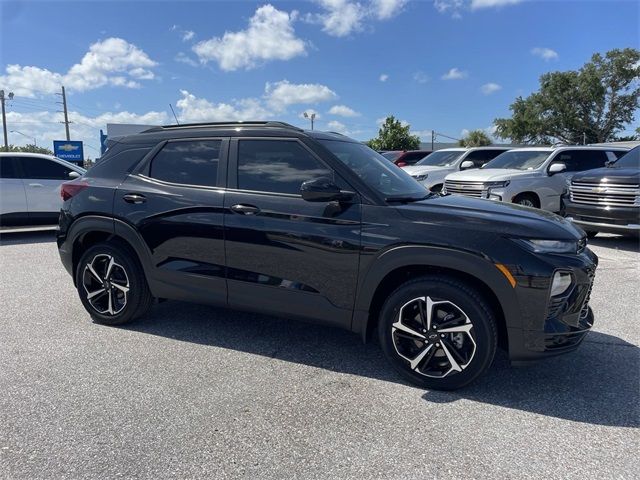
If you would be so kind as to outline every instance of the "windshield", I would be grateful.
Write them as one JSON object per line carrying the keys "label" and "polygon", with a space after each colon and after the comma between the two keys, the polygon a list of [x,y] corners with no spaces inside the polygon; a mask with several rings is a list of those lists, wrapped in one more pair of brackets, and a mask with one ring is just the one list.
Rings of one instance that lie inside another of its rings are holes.
{"label": "windshield", "polygon": [[506,169],[529,170],[534,170],[540,167],[549,156],[551,152],[547,151],[516,151],[512,150],[501,154],[483,166],[483,169],[502,168]]}
{"label": "windshield", "polygon": [[610,166],[617,168],[626,168],[630,167],[635,168],[640,168],[640,146],[631,150]]}
{"label": "windshield", "polygon": [[417,163],[416,165],[425,166],[452,166],[466,151],[437,151],[428,155]]}
{"label": "windshield", "polygon": [[319,140],[321,144],[352,170],[369,186],[386,198],[391,197],[421,198],[426,197],[428,193],[423,186],[413,179],[408,173],[385,160],[383,156],[363,144],[336,140]]}

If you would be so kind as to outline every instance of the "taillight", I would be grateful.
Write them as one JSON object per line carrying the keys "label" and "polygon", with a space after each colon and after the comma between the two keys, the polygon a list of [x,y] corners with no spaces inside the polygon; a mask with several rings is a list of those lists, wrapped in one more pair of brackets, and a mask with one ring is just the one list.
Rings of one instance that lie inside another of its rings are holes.
{"label": "taillight", "polygon": [[402,161],[397,161],[396,165],[399,167],[403,167],[407,166],[407,163],[406,163]]}
{"label": "taillight", "polygon": [[76,195],[89,186],[89,185],[86,181],[78,179],[68,182],[62,183],[60,193],[63,200],[64,201],[68,200]]}

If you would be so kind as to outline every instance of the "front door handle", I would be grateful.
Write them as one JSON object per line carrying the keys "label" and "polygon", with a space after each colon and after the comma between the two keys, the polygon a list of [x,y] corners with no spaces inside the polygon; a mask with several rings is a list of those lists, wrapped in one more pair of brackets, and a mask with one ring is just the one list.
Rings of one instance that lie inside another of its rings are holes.
{"label": "front door handle", "polygon": [[144,195],[138,194],[126,194],[122,197],[125,202],[133,204],[141,204],[146,202],[146,198]]}
{"label": "front door handle", "polygon": [[244,215],[254,215],[258,213],[259,213],[260,209],[257,207],[252,205],[242,204],[237,204],[230,207],[230,208],[232,212]]}
{"label": "front door handle", "polygon": [[29,183],[29,186],[32,187],[40,188],[44,187],[44,185],[40,183]]}

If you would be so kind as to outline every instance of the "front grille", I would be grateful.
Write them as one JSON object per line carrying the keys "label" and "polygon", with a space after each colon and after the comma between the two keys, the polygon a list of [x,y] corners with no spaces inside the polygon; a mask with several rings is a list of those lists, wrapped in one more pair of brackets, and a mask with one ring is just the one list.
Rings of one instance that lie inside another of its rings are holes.
{"label": "front grille", "polygon": [[479,198],[483,197],[483,192],[484,186],[482,182],[461,181],[445,180],[445,186],[447,194],[461,195]]}
{"label": "front grille", "polygon": [[589,275],[590,283],[588,287],[585,295],[580,313],[580,318],[581,320],[587,317],[589,309],[588,302],[589,304],[590,296],[593,287],[595,276],[595,269],[589,271]]}
{"label": "front grille", "polygon": [[578,241],[577,246],[577,254],[581,254],[586,249],[587,245],[587,241],[586,237],[583,237]]}
{"label": "front grille", "polygon": [[601,206],[626,207],[640,206],[640,184],[614,184],[603,181],[599,183],[572,181],[569,190],[571,202],[576,203]]}

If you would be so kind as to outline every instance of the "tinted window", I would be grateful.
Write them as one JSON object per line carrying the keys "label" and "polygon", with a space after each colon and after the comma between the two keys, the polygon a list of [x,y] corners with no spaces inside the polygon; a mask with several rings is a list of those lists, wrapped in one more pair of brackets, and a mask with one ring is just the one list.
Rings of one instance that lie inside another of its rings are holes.
{"label": "tinted window", "polygon": [[386,152],[382,153],[382,157],[383,156],[389,160],[394,161],[403,153],[401,152],[395,152],[391,151],[393,152]]}
{"label": "tinted window", "polygon": [[213,186],[217,185],[217,174],[221,144],[220,140],[196,140],[192,141],[179,141],[167,143],[154,158],[151,164],[150,177],[167,182],[191,185]]}
{"label": "tinted window", "polygon": [[24,172],[24,178],[29,179],[69,180],[69,173],[74,170],[70,168],[51,160],[38,157],[16,157],[20,163]]}
{"label": "tinted window", "polygon": [[412,165],[426,157],[428,154],[428,152],[409,152],[405,154],[399,159],[409,165]]}
{"label": "tinted window", "polygon": [[242,140],[239,143],[238,166],[238,188],[246,190],[292,194],[300,194],[300,188],[302,183],[308,180],[321,177],[328,177],[333,179],[333,172],[320,162],[296,141]]}
{"label": "tinted window", "polygon": [[560,162],[565,163],[567,167],[566,172],[572,172],[581,171],[604,167],[608,159],[605,151],[575,150],[577,151],[563,151],[554,158],[553,162]]}
{"label": "tinted window", "polygon": [[486,163],[496,157],[501,152],[497,153],[491,150],[476,150],[471,152],[470,152],[464,160],[466,161],[468,160],[473,162],[476,168],[482,167]]}
{"label": "tinted window", "polygon": [[19,176],[16,172],[12,157],[1,156],[0,159],[0,178],[19,178]]}
{"label": "tinted window", "polygon": [[524,170],[534,170],[540,167],[550,155],[550,151],[540,150],[541,151],[531,150],[522,151],[516,150],[510,150],[499,155],[489,162],[485,164],[484,169],[500,168]]}
{"label": "tinted window", "polygon": [[450,166],[454,164],[456,160],[466,152],[464,150],[452,151],[443,151],[436,151],[432,153],[425,157],[417,163],[417,165],[426,166]]}

